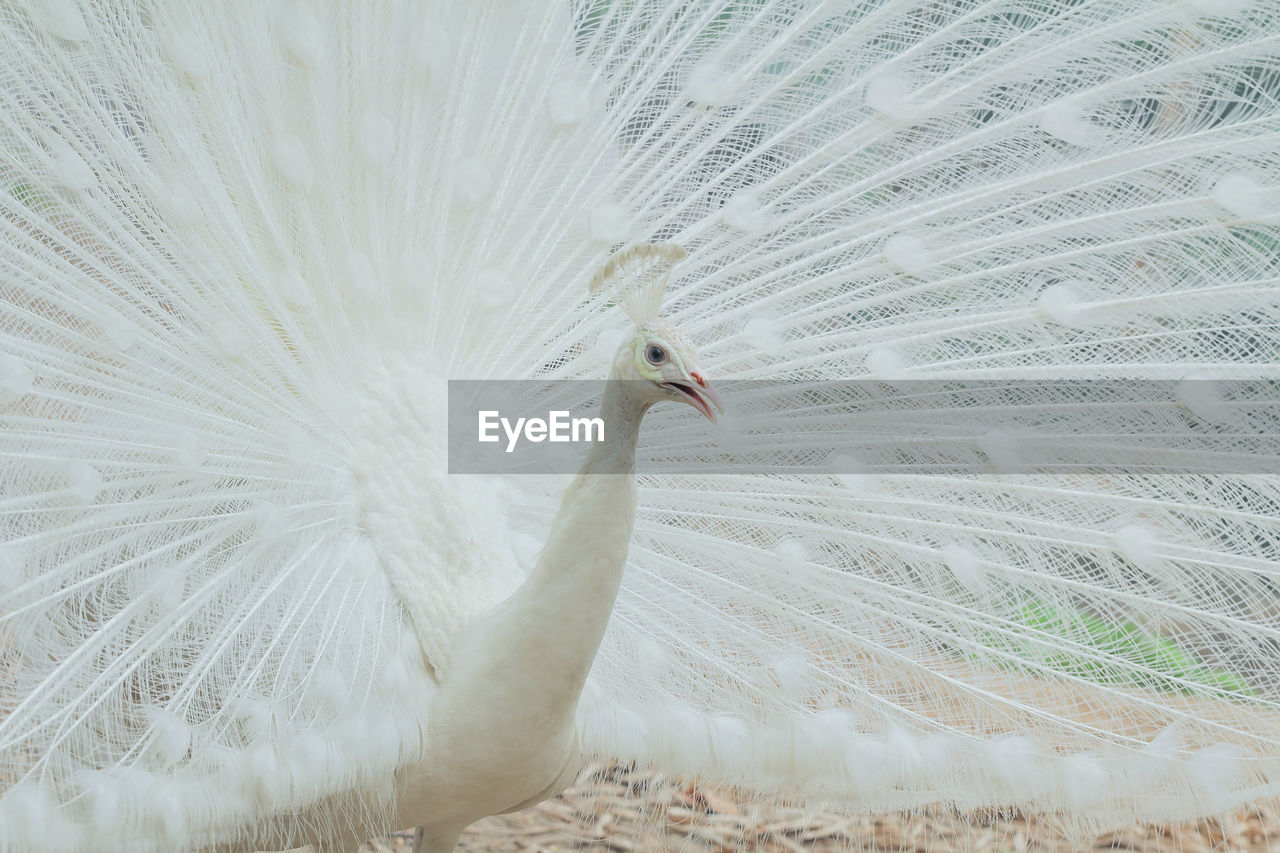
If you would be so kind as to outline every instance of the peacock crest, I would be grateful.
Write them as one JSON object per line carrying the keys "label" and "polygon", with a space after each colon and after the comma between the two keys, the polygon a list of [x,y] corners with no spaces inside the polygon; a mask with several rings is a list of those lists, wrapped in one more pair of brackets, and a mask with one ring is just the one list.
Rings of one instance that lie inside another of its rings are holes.
{"label": "peacock crest", "polygon": [[687,251],[681,247],[670,243],[642,243],[614,253],[590,280],[588,288],[591,294],[606,292],[610,297],[619,301],[627,314],[638,327],[656,318],[660,313],[672,269],[680,261],[687,257]]}

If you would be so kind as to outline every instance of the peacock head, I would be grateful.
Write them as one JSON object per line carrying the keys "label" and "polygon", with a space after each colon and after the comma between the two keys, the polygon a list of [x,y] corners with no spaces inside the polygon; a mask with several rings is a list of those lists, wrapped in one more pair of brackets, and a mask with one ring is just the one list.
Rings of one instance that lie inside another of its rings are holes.
{"label": "peacock head", "polygon": [[687,255],[684,249],[673,244],[644,243],[616,253],[591,281],[590,292],[597,293],[607,281],[616,284],[611,290],[637,326],[637,333],[621,350],[614,365],[618,378],[643,381],[651,404],[667,400],[681,402],[692,406],[713,422],[724,411],[722,402],[697,365],[697,355],[693,346],[671,322],[658,316],[672,266]]}
{"label": "peacock head", "polygon": [[654,395],[660,400],[671,400],[691,405],[714,423],[718,414],[724,413],[720,397],[707,381],[698,366],[694,349],[674,325],[659,317],[640,325],[636,334],[627,347],[637,378],[654,383]]}

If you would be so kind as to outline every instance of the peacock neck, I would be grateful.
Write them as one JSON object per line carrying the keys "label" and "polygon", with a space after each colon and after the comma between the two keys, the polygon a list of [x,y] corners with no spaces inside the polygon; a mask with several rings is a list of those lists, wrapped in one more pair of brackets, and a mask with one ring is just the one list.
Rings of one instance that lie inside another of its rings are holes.
{"label": "peacock neck", "polygon": [[603,634],[620,584],[634,522],[636,503],[635,456],[641,422],[649,404],[636,394],[635,384],[612,376],[607,383],[600,413],[605,425],[604,441],[593,444],[577,476],[566,490],[539,561],[520,590],[554,608],[574,623],[573,642],[566,644],[565,664],[581,670],[583,680]]}
{"label": "peacock neck", "polygon": [[[634,463],[639,427],[648,403],[639,398],[639,383],[612,379],[607,383],[601,415],[605,423],[604,441],[595,444],[576,478],[566,490],[537,564],[522,584],[471,630],[460,654],[464,661],[483,662],[484,684],[518,685],[521,714],[531,731],[568,733],[583,686],[606,628],[621,581],[634,521],[636,501]],[[463,671],[473,664],[459,662]]]}
{"label": "peacock neck", "polygon": [[635,456],[641,422],[649,404],[638,399],[633,387],[635,380],[628,381],[612,376],[606,384],[601,410],[601,417],[605,425],[604,441],[593,444],[576,479],[597,475],[635,475]]}
{"label": "peacock neck", "polygon": [[[634,461],[640,423],[648,404],[636,395],[644,393],[640,383],[610,380],[604,398],[605,439],[593,447],[581,470],[566,491],[537,564],[522,584],[497,606],[481,614],[460,636],[433,700],[428,735],[429,755],[408,773],[399,807],[406,820],[421,812],[424,803],[456,811],[431,813],[442,838],[454,838],[463,826],[480,817],[539,800],[558,791],[555,786],[572,777],[575,768],[574,719],[581,693],[606,629],[622,577],[636,509]],[[467,789],[459,788],[458,776],[472,781]]]}

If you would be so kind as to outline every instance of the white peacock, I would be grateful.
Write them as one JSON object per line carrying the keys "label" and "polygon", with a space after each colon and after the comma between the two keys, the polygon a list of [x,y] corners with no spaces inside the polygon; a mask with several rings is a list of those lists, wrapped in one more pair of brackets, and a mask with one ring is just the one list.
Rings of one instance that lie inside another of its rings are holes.
{"label": "white peacock", "polygon": [[[676,396],[712,412],[708,379],[1276,379],[1280,344],[1280,10],[1274,0],[878,0],[667,3],[662,0],[470,3],[33,0],[0,6],[0,851],[313,846],[346,851],[366,836],[418,822],[426,849],[448,849],[468,821],[554,793],[589,756],[611,756],[762,792],[865,809],[1013,806],[1079,827],[1207,814],[1280,792],[1279,479],[1247,470],[1180,474],[821,473],[629,474],[616,443],[590,457],[610,473],[578,479],[447,475],[446,379],[633,377],[650,396],[610,400],[637,427],[642,403]],[[708,426],[686,407],[664,406],[639,435],[636,458],[696,466]],[[1241,436],[1266,430],[1227,400],[1199,395],[1180,410],[1221,418]],[[646,295],[588,284],[612,256]],[[656,323],[656,296],[679,252],[686,248]],[[623,295],[640,327],[609,306]]]}

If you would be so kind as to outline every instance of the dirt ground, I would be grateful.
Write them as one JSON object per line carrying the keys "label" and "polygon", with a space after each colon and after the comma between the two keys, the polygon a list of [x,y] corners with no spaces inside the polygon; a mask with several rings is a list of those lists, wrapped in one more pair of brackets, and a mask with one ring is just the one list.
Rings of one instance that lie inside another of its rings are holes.
{"label": "dirt ground", "polygon": [[[979,851],[983,853],[1071,853],[1075,851],[1120,850],[1147,853],[1199,853],[1203,851],[1247,851],[1251,853],[1280,853],[1280,803],[1249,809],[1222,821],[1199,821],[1163,826],[1139,825],[1084,841],[1067,841],[1048,827],[1014,816],[981,818],[953,816],[845,816],[763,804],[740,805],[737,798],[669,777],[631,772],[616,766],[602,766],[557,798],[520,813],[489,818],[474,825],[462,838],[458,850],[486,853],[490,851],[679,851],[706,853],[829,851],[868,851],[872,853],[928,853],[935,851]],[[412,847],[412,833],[401,833],[366,847],[364,853],[408,853]]]}

